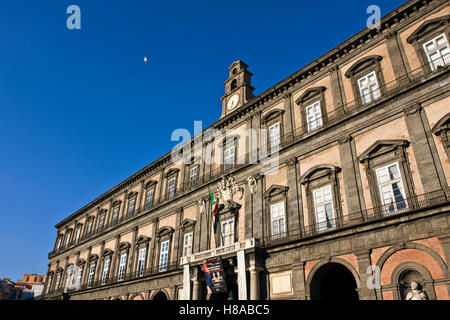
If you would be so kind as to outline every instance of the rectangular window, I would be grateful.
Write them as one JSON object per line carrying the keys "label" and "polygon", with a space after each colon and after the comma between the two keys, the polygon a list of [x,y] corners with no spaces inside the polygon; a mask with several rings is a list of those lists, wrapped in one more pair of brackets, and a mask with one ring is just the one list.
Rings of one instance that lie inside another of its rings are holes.
{"label": "rectangular window", "polygon": [[184,235],[183,255],[184,256],[188,256],[192,254],[192,246],[193,234],[192,232]]}
{"label": "rectangular window", "polygon": [[383,206],[383,211],[386,213],[391,213],[399,210],[403,210],[407,208],[407,204],[400,174],[398,163],[394,163],[377,169],[376,172],[381,199]]}
{"label": "rectangular window", "polygon": [[145,205],[145,209],[148,209],[152,207],[154,193],[154,189],[150,189],[152,190],[147,191],[146,196]]}
{"label": "rectangular window", "polygon": [[133,216],[135,209],[136,198],[132,198],[134,199],[130,199],[129,202],[127,214],[127,217],[129,217]]}
{"label": "rectangular window", "polygon": [[446,38],[445,34],[441,34],[423,45],[426,54],[430,64],[432,70],[435,71],[438,67],[443,66],[450,64],[450,52],[449,45]]}
{"label": "rectangular window", "polygon": [[320,101],[318,101],[306,107],[306,117],[307,127],[308,131],[311,131],[320,127],[323,125],[321,110]]}
{"label": "rectangular window", "polygon": [[127,258],[127,254],[122,254],[120,258],[120,262],[118,272],[118,281],[120,281],[124,279],[125,275],[126,266]]}
{"label": "rectangular window", "polygon": [[99,223],[98,230],[100,233],[103,229],[105,220],[105,214],[103,214],[100,218]]}
{"label": "rectangular window", "polygon": [[71,235],[70,231],[67,235],[65,246],[68,247],[70,242]]}
{"label": "rectangular window", "polygon": [[126,267],[127,258],[127,254],[122,254],[120,258],[120,260],[118,272],[118,280],[120,281],[124,279]]}
{"label": "rectangular window", "polygon": [[272,238],[274,239],[286,236],[285,225],[286,225],[285,220],[285,202],[281,202],[276,204],[271,205],[271,216],[272,234]]}
{"label": "rectangular window", "polygon": [[229,147],[231,148],[226,149],[224,153],[224,170],[226,171],[230,170],[234,168],[235,154],[235,148],[233,147]]}
{"label": "rectangular window", "polygon": [[270,147],[271,148],[278,146],[280,143],[280,123],[275,123],[277,124],[274,124],[269,127],[269,131]]}
{"label": "rectangular window", "polygon": [[76,234],[75,244],[76,243],[78,243],[81,233],[81,228],[78,228]]}
{"label": "rectangular window", "polygon": [[171,178],[168,182],[167,195],[169,199],[173,197],[175,194],[175,183],[176,179],[175,178]]}
{"label": "rectangular window", "polygon": [[191,187],[192,186],[196,185],[197,179],[197,174],[198,168],[197,166],[190,169],[189,183]]}
{"label": "rectangular window", "polygon": [[60,249],[62,238],[61,240],[61,236],[60,236],[57,243],[57,250]]}
{"label": "rectangular window", "polygon": [[141,248],[139,251],[138,257],[137,268],[137,275],[139,276],[143,276],[144,274],[145,265],[146,253],[147,249],[145,248]]}
{"label": "rectangular window", "polygon": [[82,275],[83,271],[83,268],[79,268],[78,271],[76,282],[76,288],[79,288],[81,284]]}
{"label": "rectangular window", "polygon": [[48,294],[52,283],[53,278],[54,277],[50,276],[47,283],[46,294]]}
{"label": "rectangular window", "polygon": [[168,257],[170,240],[167,240],[161,243],[160,255],[159,268],[159,270],[160,272],[168,270],[167,269],[168,261]]}
{"label": "rectangular window", "polygon": [[336,227],[335,226],[335,222],[333,204],[331,189],[331,184],[326,186],[318,189],[313,190],[314,200],[314,205],[317,222],[318,230],[324,230]]}
{"label": "rectangular window", "polygon": [[89,270],[88,281],[87,285],[88,287],[92,286],[93,281],[94,277],[96,264],[94,263],[92,264],[91,265]]}
{"label": "rectangular window", "polygon": [[119,208],[118,206],[114,208],[111,220],[111,224],[113,225],[117,223],[118,219],[119,212]]}
{"label": "rectangular window", "polygon": [[366,104],[376,100],[381,96],[375,71],[374,71],[363,77],[358,80],[358,84],[363,104]]}
{"label": "rectangular window", "polygon": [[109,271],[110,263],[110,259],[107,259],[104,263],[104,268],[103,270],[101,284],[105,284],[107,280]]}
{"label": "rectangular window", "polygon": [[61,274],[61,273],[60,271],[57,275],[55,287],[55,290],[58,290],[60,286]]}
{"label": "rectangular window", "polygon": [[222,246],[228,245],[234,243],[234,218],[229,220],[221,222],[221,240]]}
{"label": "rectangular window", "polygon": [[92,223],[93,225],[92,219],[88,224],[86,235],[88,237],[90,236],[92,229]]}

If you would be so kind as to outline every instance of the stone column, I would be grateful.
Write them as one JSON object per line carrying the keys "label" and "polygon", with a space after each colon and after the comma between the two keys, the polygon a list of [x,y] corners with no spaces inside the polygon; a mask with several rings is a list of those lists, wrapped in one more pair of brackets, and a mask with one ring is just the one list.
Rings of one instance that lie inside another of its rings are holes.
{"label": "stone column", "polygon": [[411,141],[411,145],[414,153],[423,188],[425,192],[429,192],[442,189],[447,186],[443,169],[439,159],[436,146],[432,137],[432,134],[427,121],[423,121],[426,116],[420,104],[416,104],[404,111],[405,115],[405,120]]}
{"label": "stone column", "polygon": [[128,273],[130,273],[134,272],[134,266],[136,251],[136,241],[138,232],[138,228],[137,226],[133,228],[132,240],[131,244],[129,260],[128,265]]}
{"label": "stone column", "polygon": [[289,236],[301,236],[300,227],[300,220],[298,196],[298,192],[297,191],[298,187],[297,182],[298,182],[297,169],[296,171],[297,159],[294,157],[291,158],[286,161],[287,171],[287,180],[289,188],[287,194],[287,208],[288,226],[287,231]]}
{"label": "stone column", "polygon": [[192,300],[200,300],[200,288],[201,288],[199,280],[197,276],[193,281],[193,285]]}
{"label": "stone column", "polygon": [[89,259],[91,255],[92,247],[89,247],[85,265],[85,269],[82,281],[81,283],[83,284],[87,284],[88,277],[90,268],[90,263]]}
{"label": "stone column", "polygon": [[156,246],[158,242],[157,235],[158,228],[159,224],[159,220],[160,219],[156,218],[153,221],[153,227],[151,243],[149,245],[149,249],[148,258],[150,263],[147,263],[148,267],[151,271],[153,273],[154,264],[155,264],[154,260],[156,253]]}
{"label": "stone column", "polygon": [[135,215],[139,214],[142,208],[141,208],[143,196],[144,194],[144,184],[145,180],[141,180],[141,186],[139,195],[135,211]]}
{"label": "stone column", "polygon": [[285,103],[284,104],[285,113],[286,117],[284,123],[284,132],[285,136],[283,140],[287,142],[292,141],[294,136],[293,131],[294,126],[293,123],[292,101],[292,93],[288,91],[283,97]]}
{"label": "stone column", "polygon": [[398,85],[406,84],[410,81],[407,75],[407,60],[403,58],[400,48],[398,40],[398,34],[396,30],[395,30],[386,34],[387,43],[386,41],[389,56],[394,73],[396,79],[398,79]]}
{"label": "stone column", "polygon": [[[362,250],[355,252],[357,258],[359,273],[360,275],[361,287],[359,291],[359,296],[360,300],[377,300],[376,291],[375,293],[375,288],[369,288],[368,282],[369,278],[372,274],[367,272],[369,267],[372,265],[370,255],[372,250],[368,249],[366,250]],[[369,283],[373,283],[370,280]]]}
{"label": "stone column", "polygon": [[183,267],[183,295],[182,299],[185,300],[190,300],[190,288],[191,276],[190,271],[189,264],[185,264]]}
{"label": "stone column", "polygon": [[[438,237],[442,245],[446,261],[450,261],[450,235],[448,234]],[[446,284],[448,294],[450,297],[450,288],[449,279],[447,279],[447,286]],[[447,263],[447,268],[450,275],[450,263]]]}
{"label": "stone column", "polygon": [[113,278],[115,274],[116,265],[118,253],[118,250],[120,242],[120,235],[116,235],[116,240],[114,252],[111,259],[111,265],[109,274],[109,278]]}
{"label": "stone column", "polygon": [[252,267],[248,270],[250,270],[250,300],[260,300],[260,281],[259,276],[260,272],[262,269],[258,267]]}
{"label": "stone column", "polygon": [[365,201],[363,195],[360,177],[359,167],[356,154],[353,152],[352,143],[352,137],[349,135],[338,139],[339,149],[342,167],[342,174],[345,180],[344,187],[347,204],[348,214],[350,214],[350,219],[359,219],[365,207]]}
{"label": "stone column", "polygon": [[174,262],[178,264],[179,262],[180,252],[181,250],[182,252],[182,247],[181,245],[180,247],[181,227],[183,212],[183,208],[181,207],[177,209],[175,226],[175,230],[173,240],[173,260],[170,262],[174,263]]}
{"label": "stone column", "polygon": [[336,65],[330,68],[331,90],[333,101],[334,106],[337,115],[341,115],[347,112],[347,107],[345,106],[345,102],[344,93],[342,87],[342,82],[341,80],[339,67],[340,66]]}
{"label": "stone column", "polygon": [[301,258],[294,258],[294,261],[292,267],[292,279],[293,287],[294,295],[295,293],[297,299],[302,300],[306,300],[305,278],[305,262],[300,259]]}
{"label": "stone column", "polygon": [[238,285],[238,299],[241,300],[247,300],[247,284],[245,256],[245,254],[244,250],[242,250],[237,252],[237,269],[235,272],[237,271]]}
{"label": "stone column", "polygon": [[97,262],[97,268],[95,277],[94,281],[102,279],[101,278],[102,272],[101,267],[103,259],[103,254],[105,246],[105,241],[102,241],[101,246],[99,258]]}

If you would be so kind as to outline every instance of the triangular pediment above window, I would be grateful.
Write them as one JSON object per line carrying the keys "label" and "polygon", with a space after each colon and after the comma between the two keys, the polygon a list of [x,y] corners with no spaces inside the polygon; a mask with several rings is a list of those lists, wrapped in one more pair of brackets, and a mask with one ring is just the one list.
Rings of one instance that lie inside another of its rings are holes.
{"label": "triangular pediment above window", "polygon": [[304,175],[300,178],[300,182],[303,184],[310,182],[314,180],[328,176],[332,174],[335,174],[341,171],[341,168],[338,167],[333,165],[327,164],[321,164],[313,167],[306,171]]}
{"label": "triangular pediment above window", "polygon": [[327,88],[323,86],[319,86],[319,87],[310,88],[305,91],[296,101],[296,104],[299,105],[304,101],[308,100],[314,97],[320,96],[326,89]]}
{"label": "triangular pediment above window", "polygon": [[379,140],[372,145],[365,151],[359,156],[358,160],[362,163],[370,159],[387,153],[392,152],[400,148],[404,148],[409,146],[409,141],[405,140]]}
{"label": "triangular pediment above window", "polygon": [[121,200],[118,200],[114,201],[112,205],[113,205],[113,207],[120,205],[122,202]]}
{"label": "triangular pediment above window", "polygon": [[449,23],[450,19],[450,15],[446,15],[446,16],[439,17],[425,22],[414,31],[407,39],[407,43],[412,43],[417,40],[425,36],[431,32],[432,32],[438,28]]}
{"label": "triangular pediment above window", "polygon": [[368,56],[361,59],[356,62],[349,68],[345,74],[346,77],[349,78],[357,73],[366,69],[374,65],[375,65],[383,59],[383,57],[378,55],[371,55],[373,56]]}
{"label": "triangular pediment above window", "polygon": [[284,194],[288,191],[289,187],[285,186],[277,185],[273,185],[267,189],[264,195],[266,198],[276,196],[274,195]]}
{"label": "triangular pediment above window", "polygon": [[443,130],[449,130],[450,128],[450,112],[443,117],[433,126],[432,131],[435,135],[439,136]]}
{"label": "triangular pediment above window", "polygon": [[229,146],[234,146],[236,141],[240,138],[240,135],[236,134],[229,134],[219,142],[218,146],[221,148]]}

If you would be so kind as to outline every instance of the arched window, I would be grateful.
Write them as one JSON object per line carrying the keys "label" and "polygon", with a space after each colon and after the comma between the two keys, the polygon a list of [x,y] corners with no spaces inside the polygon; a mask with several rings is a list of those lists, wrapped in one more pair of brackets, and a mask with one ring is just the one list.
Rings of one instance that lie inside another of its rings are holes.
{"label": "arched window", "polygon": [[235,78],[233,81],[232,79],[231,86],[231,91],[235,91],[233,90],[237,89],[237,81]]}

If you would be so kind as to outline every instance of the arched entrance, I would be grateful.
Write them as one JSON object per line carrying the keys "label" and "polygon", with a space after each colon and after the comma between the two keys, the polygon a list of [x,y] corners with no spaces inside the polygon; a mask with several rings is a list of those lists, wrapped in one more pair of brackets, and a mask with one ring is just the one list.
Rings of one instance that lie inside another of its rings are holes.
{"label": "arched entrance", "polygon": [[163,301],[168,300],[167,295],[162,291],[159,292],[154,295],[153,300],[158,301]]}
{"label": "arched entrance", "polygon": [[322,266],[314,273],[310,286],[310,294],[311,300],[326,300],[330,301],[334,300],[349,301],[355,301],[359,300],[358,292],[356,291],[357,285],[354,277],[351,271],[342,264],[331,262],[332,263],[327,263]]}

